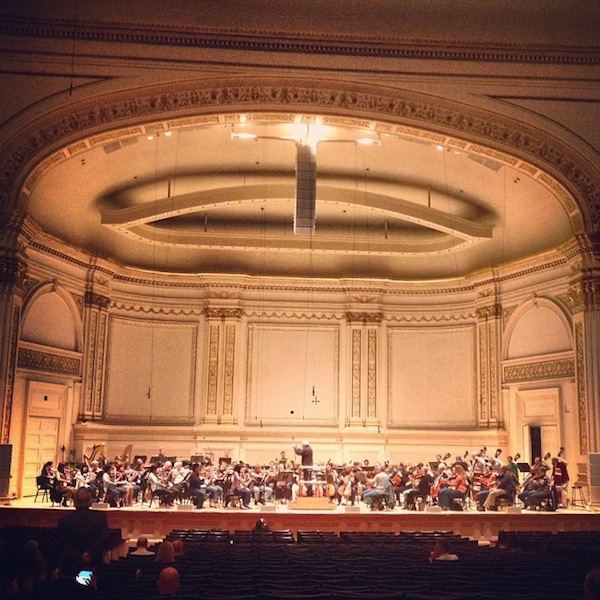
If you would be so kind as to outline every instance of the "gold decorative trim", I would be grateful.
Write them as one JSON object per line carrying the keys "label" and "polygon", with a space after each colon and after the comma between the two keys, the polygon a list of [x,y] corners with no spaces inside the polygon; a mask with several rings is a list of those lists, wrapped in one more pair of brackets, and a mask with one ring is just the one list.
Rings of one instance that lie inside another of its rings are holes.
{"label": "gold decorative trim", "polygon": [[578,408],[579,434],[580,446],[580,454],[587,455],[589,446],[588,439],[588,410],[586,392],[586,382],[585,384],[586,372],[584,343],[583,324],[579,322],[575,324],[576,371],[576,377]]}
{"label": "gold decorative trim", "polygon": [[351,416],[353,418],[360,418],[361,392],[361,330],[355,328],[352,332],[352,347],[351,351],[352,373],[352,393]]}
{"label": "gold decorative trim", "polygon": [[81,359],[24,348],[20,348],[18,354],[18,367],[24,369],[31,369],[48,372],[57,373],[73,376],[79,376],[81,371]]}
{"label": "gold decorative trim", "polygon": [[107,296],[91,291],[86,291],[84,299],[85,306],[98,308],[101,309],[107,309],[110,304],[110,300]]}
{"label": "gold decorative trim", "polygon": [[478,327],[479,333],[479,366],[480,378],[479,401],[479,418],[480,424],[487,424],[489,416],[488,404],[489,400],[488,396],[489,390],[489,377],[487,355],[486,350],[488,346],[487,328],[484,323]]}
{"label": "gold decorative trim", "polygon": [[367,353],[367,418],[377,418],[377,330],[373,328],[368,330],[367,346],[368,344]]}
{"label": "gold decorative trim", "polygon": [[12,413],[14,383],[17,361],[17,352],[19,332],[20,312],[20,306],[13,305],[12,317],[11,321],[12,325],[12,329],[10,339],[10,345],[8,349],[8,357],[7,366],[5,374],[6,378],[6,385],[2,410],[2,429],[1,440],[2,444],[7,444],[10,440],[10,432]]}
{"label": "gold decorative trim", "polygon": [[572,377],[575,375],[575,365],[573,359],[562,359],[558,360],[545,361],[515,365],[505,366],[503,370],[503,378],[505,383],[555,378]]}
{"label": "gold decorative trim", "polygon": [[225,348],[224,371],[224,388],[223,411],[223,415],[233,415],[233,394],[234,382],[235,360],[235,345],[236,325],[227,325],[225,333]]}
{"label": "gold decorative trim", "polygon": [[471,60],[486,62],[582,65],[596,65],[600,63],[598,48],[585,46],[557,48],[553,45],[496,42],[492,45],[478,41],[458,41],[431,38],[425,43],[420,38],[379,36],[367,36],[356,33],[351,35],[321,32],[256,29],[245,27],[230,28],[193,25],[189,23],[184,27],[163,23],[137,23],[129,21],[113,22],[48,18],[18,15],[8,15],[0,23],[0,33],[12,36],[127,44],[193,48],[200,48],[263,52],[279,52],[315,55],[340,55],[361,57],[464,61]]}
{"label": "gold decorative trim", "polygon": [[489,306],[477,308],[475,312],[477,319],[482,320],[498,318],[502,315],[502,306],[498,303]]}
{"label": "gold decorative trim", "polygon": [[[387,132],[391,129],[412,126],[416,137],[422,137],[421,127],[427,131],[440,130],[435,135],[450,143],[456,136],[469,138],[469,151],[476,153],[483,148],[475,139],[497,144],[521,156],[526,156],[534,162],[549,166],[578,191],[578,197],[594,231],[600,228],[600,185],[597,174],[566,145],[542,131],[499,115],[473,109],[465,115],[464,107],[452,104],[431,103],[429,98],[404,91],[401,96],[378,93],[353,85],[331,88],[325,83],[320,87],[310,80],[296,80],[293,85],[282,85],[277,81],[248,84],[245,79],[217,82],[211,81],[211,87],[191,89],[148,89],[145,96],[139,96],[134,100],[124,99],[105,105],[93,103],[70,106],[59,119],[28,135],[21,132],[19,138],[7,141],[7,154],[0,164],[0,200],[9,205],[9,194],[18,188],[17,180],[25,164],[38,162],[23,186],[24,202],[41,174],[38,170],[70,157],[64,147],[55,154],[57,160],[39,160],[40,152],[45,148],[78,142],[72,137],[91,129],[110,129],[111,125],[129,120],[151,128],[153,118],[171,129],[177,126],[176,115],[196,110],[201,118],[205,112],[251,110],[261,107],[266,111],[288,110],[332,113],[336,110],[340,115],[329,117],[327,124],[341,118],[381,120],[380,129]],[[538,169],[536,179],[556,195],[561,203],[571,196],[563,184]],[[570,199],[565,206],[576,232],[580,232],[581,214]],[[514,167],[523,160],[486,146],[486,151]]]}
{"label": "gold decorative trim", "polygon": [[208,361],[208,386],[207,395],[206,414],[212,416],[217,416],[217,401],[218,379],[218,371],[219,345],[220,329],[219,325],[211,325],[209,329],[209,342],[208,346],[209,350]]}
{"label": "gold decorative trim", "polygon": [[344,316],[346,320],[349,324],[357,322],[364,323],[381,323],[383,320],[383,313],[379,312],[346,312]]}
{"label": "gold decorative trim", "polygon": [[243,315],[243,310],[239,308],[226,308],[206,307],[203,312],[205,316],[209,319],[240,319]]}

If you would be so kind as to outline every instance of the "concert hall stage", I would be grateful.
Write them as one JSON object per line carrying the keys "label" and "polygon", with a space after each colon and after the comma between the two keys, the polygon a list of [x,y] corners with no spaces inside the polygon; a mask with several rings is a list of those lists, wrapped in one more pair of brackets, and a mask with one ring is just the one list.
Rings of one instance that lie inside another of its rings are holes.
{"label": "concert hall stage", "polygon": [[[290,529],[295,535],[299,530],[342,531],[450,531],[477,540],[495,541],[499,531],[600,531],[600,514],[586,508],[562,509],[555,512],[525,511],[518,513],[501,511],[484,513],[471,510],[460,512],[407,511],[399,509],[371,512],[364,504],[359,507],[339,507],[332,510],[294,510],[285,505],[269,505],[265,507],[253,507],[248,510],[216,508],[192,509],[192,505],[184,505],[169,509],[136,505],[132,507],[107,509],[110,528],[120,528],[124,539],[136,538],[141,534],[154,538],[161,538],[174,529],[207,529],[218,528],[230,531],[251,529],[258,517],[263,517],[274,530]],[[72,508],[52,507],[47,503],[34,503],[32,499],[14,500],[10,505],[0,506],[0,528],[8,525],[50,527],[55,526],[59,518]]]}

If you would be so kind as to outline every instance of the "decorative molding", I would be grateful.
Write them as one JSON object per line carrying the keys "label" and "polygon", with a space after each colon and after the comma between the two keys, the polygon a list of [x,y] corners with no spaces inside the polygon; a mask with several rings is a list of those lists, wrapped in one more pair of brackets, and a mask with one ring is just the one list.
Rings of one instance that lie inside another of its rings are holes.
{"label": "decorative molding", "polygon": [[557,360],[544,361],[505,366],[503,369],[503,378],[505,383],[512,383],[516,382],[570,377],[574,377],[575,373],[575,365],[573,359],[561,359]]}
{"label": "decorative molding", "polygon": [[488,346],[488,340],[487,336],[488,332],[486,325],[483,323],[478,326],[479,336],[478,335],[479,356],[479,371],[480,375],[479,380],[479,420],[480,424],[487,424],[489,417],[488,402],[489,404],[489,378],[487,354],[486,350]]}
{"label": "decorative molding", "polygon": [[488,324],[489,334],[489,344],[488,348],[489,366],[489,399],[490,421],[497,422],[499,417],[499,404],[498,400],[499,382],[499,375],[498,371],[499,359],[498,354],[497,331],[498,323],[495,321]]}
{"label": "decorative molding", "polygon": [[348,324],[358,322],[366,324],[367,323],[381,323],[383,320],[383,312],[377,312],[375,313],[371,312],[353,312],[347,311],[344,316]]}
{"label": "decorative molding", "polygon": [[110,308],[122,312],[128,312],[139,313],[149,315],[176,316],[199,316],[205,314],[204,310],[200,308],[180,307],[161,307],[127,303],[115,301],[110,302]]}
{"label": "decorative molding", "polygon": [[367,335],[367,419],[375,419],[377,416],[377,328],[369,328]]}
{"label": "decorative molding", "polygon": [[499,303],[495,303],[495,304],[488,306],[478,308],[474,311],[478,320],[482,320],[493,319],[498,318],[502,316],[502,308]]}
{"label": "decorative molding", "polygon": [[[499,115],[473,109],[464,114],[464,107],[451,104],[432,103],[429,98],[404,91],[395,95],[376,93],[369,89],[357,89],[357,85],[329,87],[326,82],[320,87],[309,81],[295,81],[293,85],[269,84],[248,84],[245,80],[229,81],[218,84],[211,80],[212,87],[181,90],[147,90],[147,96],[138,95],[135,99],[122,99],[107,105],[93,104],[69,107],[58,121],[48,122],[29,135],[22,135],[7,147],[8,153],[0,163],[0,200],[8,206],[9,194],[15,190],[26,164],[38,162],[37,170],[50,167],[58,161],[70,158],[64,148],[42,162],[36,160],[44,148],[72,143],[74,138],[89,130],[105,130],[128,121],[138,123],[150,120],[169,121],[181,113],[247,110],[280,110],[292,107],[294,111],[332,112],[385,121],[385,129],[390,130],[389,121],[440,132],[438,136],[457,136],[497,145],[507,151],[484,147],[473,141],[473,153],[484,152],[513,166],[522,159],[507,155],[506,151],[526,157],[557,172],[577,190],[579,202],[588,216],[591,231],[600,231],[600,183],[598,174],[570,147],[542,131]],[[545,172],[539,172],[536,179],[550,189],[565,207],[576,232],[582,232],[582,217],[563,185]],[[33,172],[22,189],[25,197],[30,193],[41,173]]]}
{"label": "decorative molding", "polygon": [[235,360],[235,347],[236,325],[227,325],[225,329],[225,346],[224,369],[224,384],[223,407],[223,415],[233,416],[233,400],[234,382]]}
{"label": "decorative molding", "polygon": [[535,44],[518,44],[499,41],[492,44],[477,41],[451,40],[430,38],[426,40],[408,37],[394,38],[379,36],[366,36],[356,33],[351,36],[326,32],[295,32],[261,29],[195,26],[188,23],[185,27],[162,23],[145,23],[41,18],[17,15],[4,17],[0,23],[0,33],[13,36],[125,44],[233,50],[243,51],[292,53],[316,55],[338,55],[362,57],[430,60],[475,61],[488,62],[575,65],[599,65],[600,59],[598,47],[580,46],[562,46]]}
{"label": "decorative molding", "polygon": [[90,291],[85,292],[84,300],[85,306],[90,307],[107,310],[110,304],[110,299],[106,296],[102,294],[96,292]]}
{"label": "decorative molding", "polygon": [[98,334],[95,341],[96,345],[94,373],[93,414],[102,414],[102,406],[103,402],[102,394],[105,366],[105,356],[107,329],[108,318],[106,312],[102,311],[99,317]]}
{"label": "decorative molding", "polygon": [[7,444],[10,440],[10,432],[12,413],[14,383],[17,361],[17,353],[19,332],[20,310],[19,306],[13,305],[11,324],[10,340],[10,344],[8,348],[8,359],[6,367],[5,376],[6,386],[4,392],[4,396],[2,410],[2,430],[0,439],[2,444]]}
{"label": "decorative molding", "polygon": [[352,331],[351,364],[352,373],[351,371],[352,391],[351,418],[359,418],[361,413],[361,345],[362,333],[360,329],[355,329]]}
{"label": "decorative molding", "polygon": [[204,315],[209,319],[240,319],[244,314],[242,309],[238,308],[209,307],[208,307],[203,310]]}
{"label": "decorative molding", "polygon": [[32,369],[40,371],[56,373],[73,376],[80,376],[81,370],[81,359],[77,358],[64,356],[57,354],[39,351],[27,348],[20,348],[18,354],[18,367],[24,369]]}
{"label": "decorative molding", "polygon": [[11,293],[18,292],[24,294],[28,278],[28,273],[26,264],[16,257],[4,256],[0,258],[0,292],[7,293]]}
{"label": "decorative molding", "polygon": [[583,324],[579,321],[575,326],[576,371],[577,398],[578,402],[579,437],[580,445],[580,454],[587,455],[589,446],[588,429],[588,409],[586,393],[586,371],[584,341]]}
{"label": "decorative molding", "polygon": [[93,412],[94,367],[96,363],[95,356],[97,347],[95,342],[97,333],[99,313],[97,310],[90,311],[86,338],[87,340],[86,364],[84,386],[84,411],[89,414]]}
{"label": "decorative molding", "polygon": [[208,360],[208,386],[207,395],[206,412],[207,416],[217,416],[217,410],[218,375],[219,353],[219,349],[220,327],[216,324],[209,327],[209,340],[208,347],[209,351]]}

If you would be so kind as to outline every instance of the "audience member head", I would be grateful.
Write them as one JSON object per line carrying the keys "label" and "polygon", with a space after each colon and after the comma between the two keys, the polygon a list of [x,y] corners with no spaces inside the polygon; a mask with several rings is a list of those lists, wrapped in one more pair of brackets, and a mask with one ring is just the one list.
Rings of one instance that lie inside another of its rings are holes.
{"label": "audience member head", "polygon": [[169,541],[165,539],[160,545],[156,553],[156,562],[163,563],[170,563],[174,562],[174,551],[173,544]]}
{"label": "audience member head", "polygon": [[144,536],[140,536],[137,541],[136,546],[137,548],[141,548],[148,549],[149,543],[149,542],[148,538]]}
{"label": "audience member head", "polygon": [[157,582],[157,584],[159,595],[175,595],[179,588],[180,582],[179,573],[177,569],[173,567],[165,567],[160,573]]}
{"label": "audience member head", "polygon": [[73,494],[73,503],[76,509],[87,508],[91,507],[92,501],[92,497],[91,492],[89,488],[78,488]]}
{"label": "audience member head", "polygon": [[584,583],[584,600],[600,600],[600,566],[599,568],[595,568],[588,572],[585,578]]}
{"label": "audience member head", "polygon": [[176,557],[185,555],[184,554],[184,548],[183,541],[179,539],[175,539],[172,543],[175,558]]}

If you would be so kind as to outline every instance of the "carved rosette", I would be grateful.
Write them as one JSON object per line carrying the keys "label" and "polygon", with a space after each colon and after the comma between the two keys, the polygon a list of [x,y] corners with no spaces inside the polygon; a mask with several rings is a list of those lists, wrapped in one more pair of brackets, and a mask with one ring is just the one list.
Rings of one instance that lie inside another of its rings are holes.
{"label": "carved rosette", "polygon": [[587,454],[589,445],[588,441],[588,413],[585,378],[586,373],[584,344],[583,323],[575,323],[575,330],[576,366],[576,374],[579,424],[580,444],[580,452],[583,456]]}

